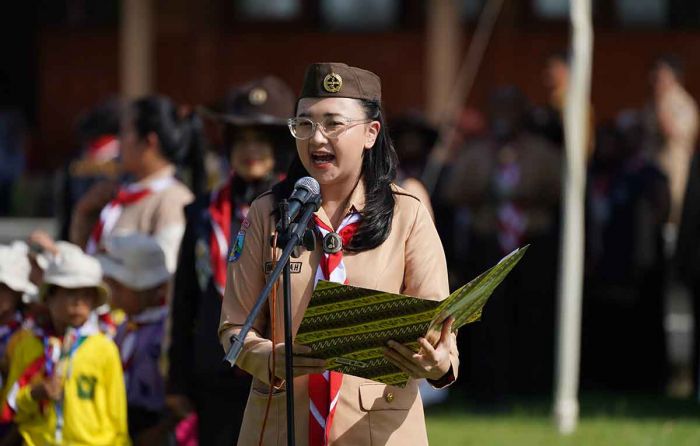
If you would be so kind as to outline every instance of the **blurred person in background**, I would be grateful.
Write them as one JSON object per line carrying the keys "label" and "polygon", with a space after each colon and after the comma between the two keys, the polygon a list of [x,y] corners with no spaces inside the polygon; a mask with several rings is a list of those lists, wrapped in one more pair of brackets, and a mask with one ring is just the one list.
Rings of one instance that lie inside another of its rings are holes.
{"label": "blurred person in background", "polygon": [[471,219],[469,227],[469,248],[464,258],[457,259],[461,283],[471,279],[517,247],[532,244],[527,257],[496,292],[484,312],[482,322],[459,332],[471,375],[467,380],[481,402],[499,406],[510,391],[521,392],[549,392],[552,387],[554,336],[554,294],[556,275],[558,232],[556,210],[558,206],[561,180],[561,153],[544,139],[526,131],[527,100],[516,87],[498,88],[491,96],[489,104],[489,131],[486,137],[470,142],[459,154],[444,191],[444,199],[454,206],[467,208]]}
{"label": "blurred person in background", "polygon": [[16,182],[24,172],[26,160],[25,153],[25,147],[27,138],[25,121],[22,112],[18,109],[10,107],[4,104],[0,103],[0,217],[10,215],[14,193],[14,187]]}
{"label": "blurred person in background", "polygon": [[[565,151],[564,124],[564,111],[570,76],[570,60],[567,50],[551,53],[546,60],[543,72],[543,84],[547,91],[547,102],[542,105],[533,107],[529,114],[529,121],[528,126],[532,132],[546,139],[556,148]],[[595,125],[593,106],[589,107],[589,118],[588,141],[586,159],[590,160],[594,147]]]}
{"label": "blurred person in background", "polygon": [[550,54],[546,61],[542,76],[544,85],[547,91],[547,102],[540,106],[533,107],[530,118],[533,131],[548,140],[554,147],[564,149],[563,111],[570,77],[569,57],[567,51],[560,51]]}
{"label": "blurred person in background", "polygon": [[[692,209],[693,204],[686,201],[686,191],[689,186],[689,175],[692,157],[696,148],[698,133],[698,108],[696,102],[683,86],[684,69],[681,60],[675,55],[668,54],[657,58],[653,63],[650,73],[651,97],[643,111],[644,117],[644,154],[661,170],[668,180],[670,191],[670,209],[663,233],[666,259],[670,261],[675,257],[677,248],[685,251],[677,257],[688,259],[688,253],[692,251],[692,229],[691,216],[682,217],[691,220],[685,223],[683,242],[690,245],[681,247],[678,238],[684,203]],[[665,292],[669,302],[679,302],[684,299],[685,291],[682,277],[690,268],[682,268],[680,278],[672,274],[668,278]],[[677,370],[670,387],[670,391],[684,395],[683,370]],[[695,352],[700,339],[699,325],[695,325]],[[693,312],[700,315],[700,302],[696,299]],[[685,275],[685,283],[693,290],[693,284]],[[697,356],[691,368],[696,368]],[[697,381],[697,377],[693,376],[690,381]],[[700,321],[696,316],[696,323]]]}
{"label": "blurred person in background", "polygon": [[199,445],[231,445],[236,443],[250,385],[250,378],[248,374],[223,362],[216,335],[220,319],[221,301],[225,287],[228,253],[239,240],[231,235],[238,234],[252,201],[278,181],[278,159],[288,160],[293,151],[293,140],[287,129],[287,121],[294,113],[295,94],[277,77],[267,76],[236,88],[227,97],[224,112],[213,116],[224,124],[225,151],[231,167],[229,179],[213,191],[200,196],[186,209],[187,228],[183,239],[175,281],[168,384],[168,404],[174,412],[184,416],[193,409],[198,416]]}
{"label": "blurred person in background", "polygon": [[616,122],[601,127],[596,150],[590,167],[587,196],[586,278],[582,328],[582,385],[589,388],[660,392],[666,383],[667,369],[666,342],[664,328],[664,286],[666,273],[662,233],[669,212],[670,194],[667,179],[653,163],[642,155],[642,122],[638,113],[628,111],[620,114]]}
{"label": "blurred person in background", "polygon": [[[0,386],[0,406],[4,403],[9,389],[18,377],[17,373],[10,375],[10,365],[14,359],[22,364],[12,369],[16,371],[22,370],[28,365],[26,358],[18,358],[14,355],[19,338],[16,334],[20,332],[25,324],[24,302],[26,297],[35,295],[39,289],[30,281],[31,267],[25,246],[15,244],[8,246],[0,245]],[[10,436],[18,440],[18,434],[9,419],[4,419],[0,414],[0,439]]]}
{"label": "blurred person in background", "polygon": [[664,55],[655,61],[650,73],[651,89],[651,99],[644,111],[645,137],[644,148],[648,157],[655,162],[661,171],[668,177],[671,191],[671,204],[666,235],[670,253],[675,246],[675,236],[680,219],[692,156],[696,146],[698,133],[698,108],[696,102],[683,86],[683,66],[679,58],[672,55]]}
{"label": "blurred person in background", "polygon": [[690,290],[693,305],[693,348],[691,357],[692,371],[692,381],[696,399],[700,400],[700,153],[696,150],[693,155],[690,168],[679,230],[677,248],[675,254],[675,269],[681,282]]}
{"label": "blurred person in background", "polygon": [[455,126],[453,140],[448,144],[450,145],[446,162],[441,166],[441,172],[431,197],[436,227],[440,236],[447,259],[451,289],[456,289],[464,284],[463,260],[469,251],[469,234],[471,222],[471,215],[468,207],[455,205],[446,199],[445,189],[449,184],[455,164],[465,147],[469,147],[472,141],[483,139],[487,132],[486,118],[481,111],[473,107],[465,107],[460,113]]}
{"label": "blurred person in background", "polygon": [[192,202],[193,194],[189,189],[176,175],[179,166],[188,165],[193,169],[193,183],[196,190],[204,182],[201,120],[194,112],[183,116],[171,100],[162,96],[149,96],[134,101],[126,108],[121,122],[120,141],[121,170],[130,176],[131,181],[122,186],[108,182],[100,183],[91,188],[76,205],[70,230],[70,240],[86,248],[89,255],[101,251],[103,238],[112,233],[138,232],[155,236],[165,253],[169,271],[175,272],[178,251],[185,227],[184,206]]}
{"label": "blurred person in background", "polygon": [[[23,246],[16,244],[11,245],[0,245],[0,357],[4,356],[9,340],[15,332],[22,327],[25,319],[23,310],[26,297],[37,293],[37,287],[30,281],[31,267],[28,257],[27,249]],[[5,364],[0,363],[0,368]]]}
{"label": "blurred person in background", "polygon": [[114,340],[119,348],[125,381],[127,396],[129,434],[134,444],[153,446],[163,443],[172,425],[164,415],[165,403],[165,382],[160,370],[161,353],[168,308],[165,303],[170,275],[165,263],[164,253],[155,238],[142,234],[109,236],[105,242],[105,252],[97,256],[103,270],[104,277],[112,292],[111,306],[125,312],[126,320],[118,327]]}
{"label": "blurred person in background", "polygon": [[428,161],[428,156],[438,137],[438,131],[431,126],[419,112],[411,111],[395,118],[389,125],[389,129],[399,160],[396,183],[410,193],[419,198],[434,219],[433,211],[429,194],[420,179]]}
{"label": "blurred person in background", "polygon": [[[50,259],[40,291],[40,298],[48,306],[51,324],[41,331],[27,333],[16,346],[16,357],[32,357],[28,367],[14,376],[18,376],[3,404],[3,417],[10,413],[26,445],[70,445],[74,444],[107,445],[128,445],[126,398],[122,369],[116,345],[100,332],[94,309],[106,302],[109,292],[102,280],[102,271],[98,261],[82,252],[78,246],[64,242],[57,242],[58,254]],[[21,363],[12,361],[10,375]]]}
{"label": "blurred person in background", "polygon": [[105,181],[115,182],[119,180],[120,171],[119,166],[119,134],[121,110],[121,103],[115,99],[111,99],[96,106],[87,112],[79,119],[76,131],[80,145],[79,152],[69,161],[59,177],[60,183],[57,210],[59,222],[59,231],[58,238],[62,240],[68,240],[72,216],[75,205],[86,192],[97,183]]}

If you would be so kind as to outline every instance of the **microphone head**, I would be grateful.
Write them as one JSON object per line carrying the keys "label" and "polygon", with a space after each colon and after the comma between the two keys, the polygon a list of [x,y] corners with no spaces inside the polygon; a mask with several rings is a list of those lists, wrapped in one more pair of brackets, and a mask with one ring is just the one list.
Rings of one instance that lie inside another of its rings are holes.
{"label": "microphone head", "polygon": [[316,195],[320,195],[320,186],[317,180],[310,176],[306,176],[299,179],[295,184],[294,188],[297,189],[301,188],[306,190],[310,192],[311,194]]}

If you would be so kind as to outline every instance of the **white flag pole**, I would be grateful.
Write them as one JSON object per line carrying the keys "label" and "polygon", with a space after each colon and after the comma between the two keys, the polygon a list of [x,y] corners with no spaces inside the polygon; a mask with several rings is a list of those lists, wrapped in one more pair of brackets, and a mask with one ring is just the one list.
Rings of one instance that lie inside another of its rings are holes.
{"label": "white flag pole", "polygon": [[558,329],[554,414],[559,433],[567,434],[574,432],[577,425],[579,413],[578,392],[579,380],[584,244],[584,212],[586,165],[586,149],[589,137],[590,87],[593,36],[591,20],[591,0],[571,0],[572,43],[571,48],[571,75],[564,112],[564,128],[566,148],[563,206],[563,222],[561,238]]}

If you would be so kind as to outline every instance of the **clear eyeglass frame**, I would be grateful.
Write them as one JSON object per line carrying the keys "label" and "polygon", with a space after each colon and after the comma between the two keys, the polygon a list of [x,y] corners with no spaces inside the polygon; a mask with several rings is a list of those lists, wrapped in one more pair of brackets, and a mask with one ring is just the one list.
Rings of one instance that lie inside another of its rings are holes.
{"label": "clear eyeglass frame", "polygon": [[[293,137],[300,140],[306,140],[312,138],[319,128],[324,136],[331,138],[337,138],[341,136],[354,125],[371,122],[371,119],[359,119],[355,120],[348,118],[333,117],[324,119],[324,121],[318,122],[306,117],[294,117],[287,120],[288,127]],[[300,131],[300,125],[308,125],[304,129]]]}

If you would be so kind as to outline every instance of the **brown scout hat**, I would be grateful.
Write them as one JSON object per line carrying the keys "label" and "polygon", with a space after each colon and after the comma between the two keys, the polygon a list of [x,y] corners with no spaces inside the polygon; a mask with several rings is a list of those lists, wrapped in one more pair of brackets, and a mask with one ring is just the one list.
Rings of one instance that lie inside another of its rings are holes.
{"label": "brown scout hat", "polygon": [[217,112],[206,109],[201,109],[206,115],[218,121],[235,126],[286,126],[287,119],[294,114],[294,105],[295,101],[294,94],[290,87],[279,78],[272,76],[267,76],[250,82],[229,91],[224,100],[223,112]]}
{"label": "brown scout hat", "polygon": [[366,70],[341,63],[314,63],[307,68],[304,78],[303,86],[298,99],[309,97],[340,97],[381,101],[381,85],[380,78],[375,74]]}

